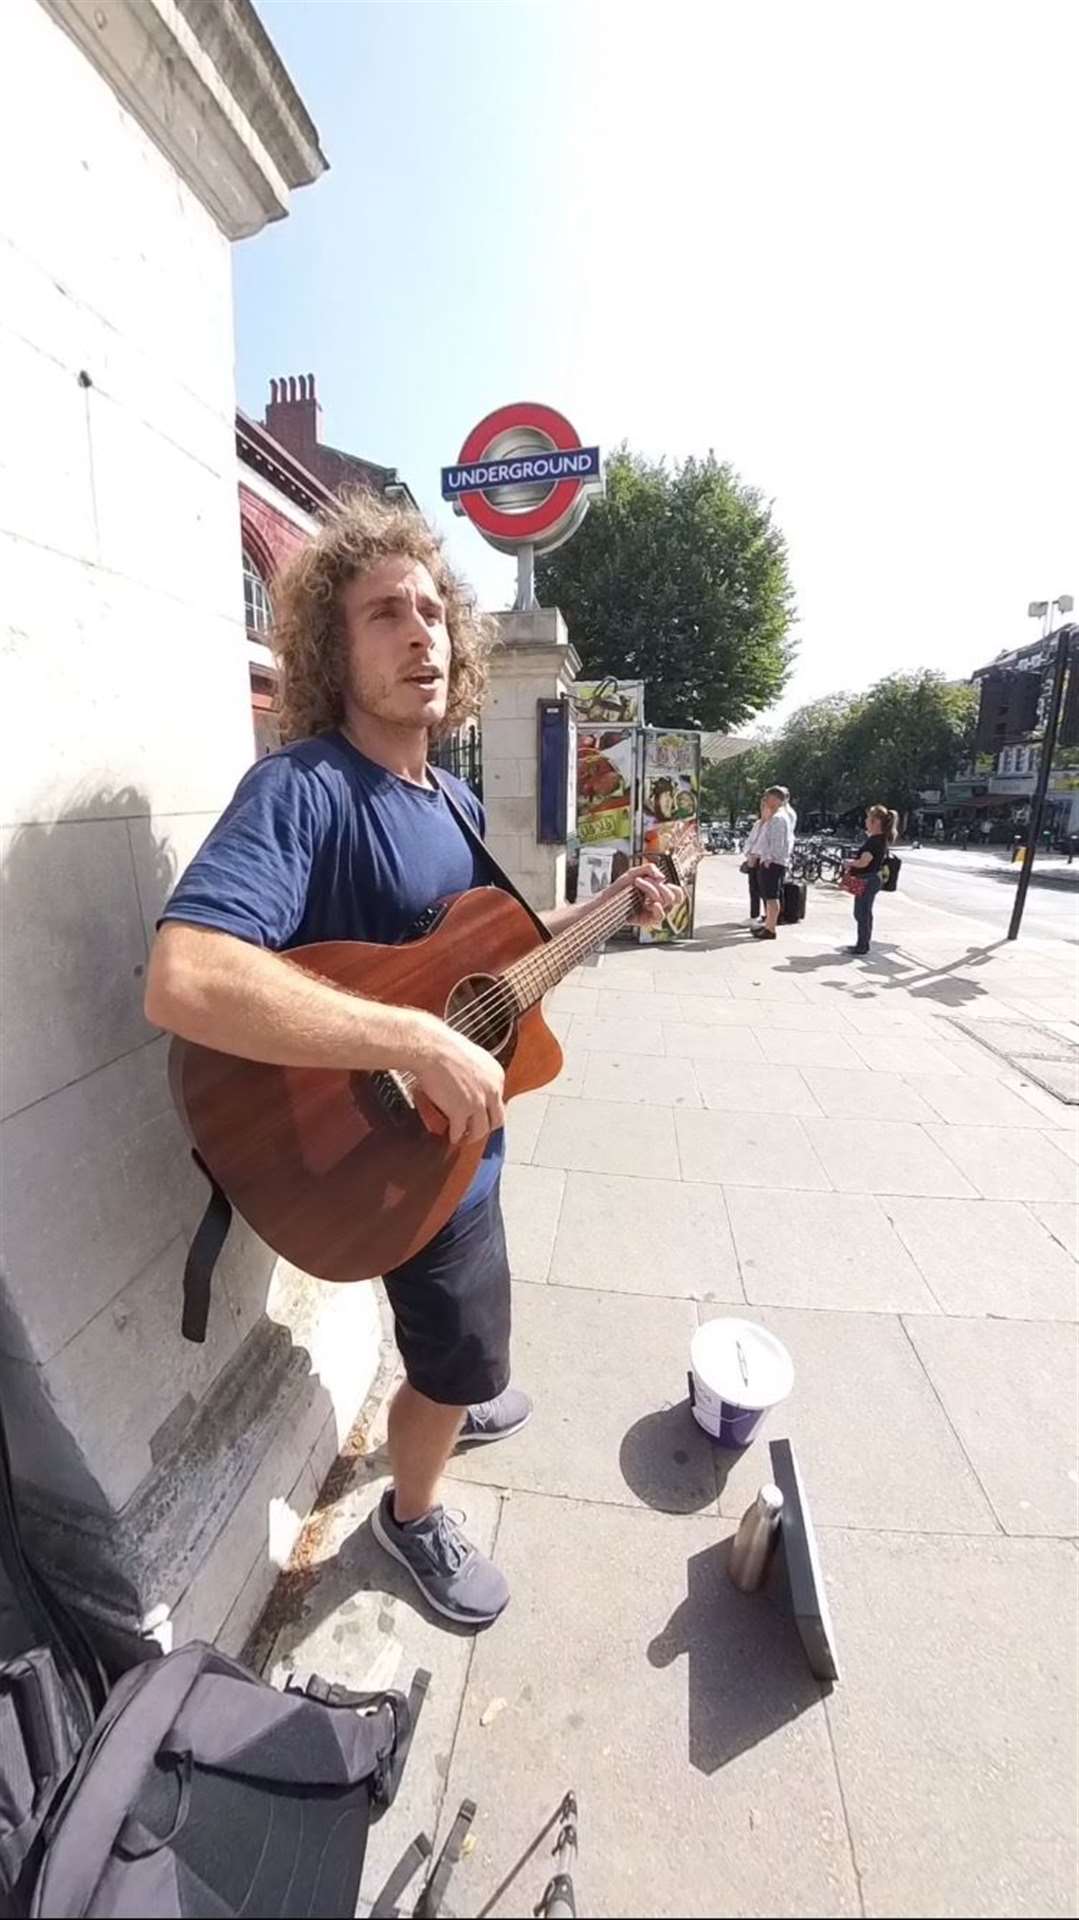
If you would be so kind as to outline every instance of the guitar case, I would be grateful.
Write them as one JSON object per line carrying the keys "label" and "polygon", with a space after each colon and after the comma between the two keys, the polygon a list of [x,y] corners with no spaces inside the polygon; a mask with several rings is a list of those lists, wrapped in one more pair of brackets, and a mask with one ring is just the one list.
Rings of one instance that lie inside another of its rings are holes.
{"label": "guitar case", "polygon": [[[209,1315],[212,1275],[230,1228],[233,1215],[233,1206],[196,1149],[192,1149],[192,1158],[210,1185],[210,1198],[190,1246],[183,1277],[182,1337],[195,1344],[205,1343]],[[428,770],[442,793],[449,811],[492,883],[508,893],[524,908],[544,943],[551,937],[543,922],[496,860],[455,797],[442,770],[431,766]],[[429,909],[405,938],[416,938],[427,931],[433,912]]]}

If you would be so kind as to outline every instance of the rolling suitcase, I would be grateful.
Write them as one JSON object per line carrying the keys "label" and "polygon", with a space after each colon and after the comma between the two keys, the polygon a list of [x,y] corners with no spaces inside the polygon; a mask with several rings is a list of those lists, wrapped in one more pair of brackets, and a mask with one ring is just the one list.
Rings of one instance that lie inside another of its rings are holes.
{"label": "rolling suitcase", "polygon": [[780,923],[786,925],[796,924],[804,918],[805,914],[807,890],[806,883],[800,880],[785,880],[782,885]]}

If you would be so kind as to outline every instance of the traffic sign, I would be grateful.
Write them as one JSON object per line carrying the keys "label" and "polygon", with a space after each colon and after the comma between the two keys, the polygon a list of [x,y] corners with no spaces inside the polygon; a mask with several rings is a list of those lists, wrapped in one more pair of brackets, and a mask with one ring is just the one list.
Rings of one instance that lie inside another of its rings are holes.
{"label": "traffic sign", "polygon": [[599,447],[585,447],[566,418],[548,405],[524,402],[501,407],[484,418],[467,436],[456,464],[442,469],[442,495],[453,502],[455,511],[466,515],[490,544],[507,553],[530,547],[537,554],[548,554],[570,537],[581,524],[592,494],[603,489]]}

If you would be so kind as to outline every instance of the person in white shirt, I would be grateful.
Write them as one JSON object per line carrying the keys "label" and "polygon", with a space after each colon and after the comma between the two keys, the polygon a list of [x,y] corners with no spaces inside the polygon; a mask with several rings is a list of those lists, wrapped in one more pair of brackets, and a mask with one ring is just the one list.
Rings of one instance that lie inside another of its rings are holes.
{"label": "person in white shirt", "polygon": [[782,888],[794,843],[796,815],[790,805],[789,791],[780,785],[767,789],[761,801],[761,817],[752,833],[747,854],[755,868],[760,900],[764,908],[764,922],[751,927],[755,938],[776,939],[782,894]]}

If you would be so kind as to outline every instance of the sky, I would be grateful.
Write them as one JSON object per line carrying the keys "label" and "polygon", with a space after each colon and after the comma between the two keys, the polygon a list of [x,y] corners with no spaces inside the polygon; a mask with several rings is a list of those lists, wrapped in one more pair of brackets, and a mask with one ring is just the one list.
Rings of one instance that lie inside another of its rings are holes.
{"label": "sky", "polygon": [[1079,173],[1073,136],[1079,7],[1042,0],[892,0],[756,0],[569,0],[257,0],[258,10],[318,129],[331,171],[293,196],[289,218],[234,249],[239,404],[261,418],[271,375],[316,373],[324,441],[398,468],[489,608],[512,602],[515,567],[439,501],[439,475],[481,416],[512,400],[544,400],[568,416],[584,441],[678,459],[712,450],[770,499],[789,546],[799,653],[783,700],[764,723],[810,699],[925,664],[958,676],[1038,634],[1027,603],[1079,591]]}

